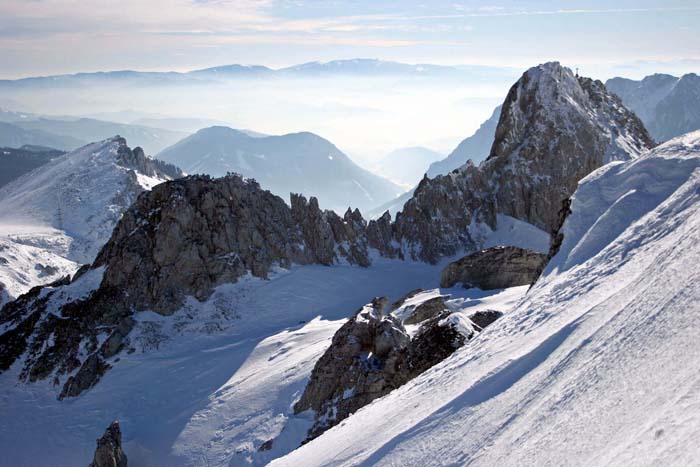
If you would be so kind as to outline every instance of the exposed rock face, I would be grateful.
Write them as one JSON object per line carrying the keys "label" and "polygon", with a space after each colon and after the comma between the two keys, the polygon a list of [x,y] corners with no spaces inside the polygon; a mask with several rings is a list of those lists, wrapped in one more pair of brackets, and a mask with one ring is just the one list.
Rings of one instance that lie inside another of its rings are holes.
{"label": "exposed rock face", "polygon": [[43,287],[36,287],[15,301],[4,306],[0,313],[0,325],[6,330],[0,337],[0,371],[6,371],[17,360],[24,357],[19,377],[22,381],[33,382],[52,377],[54,385],[59,385],[62,378],[67,377],[58,399],[77,395],[93,386],[110,367],[106,360],[123,350],[128,343],[127,336],[134,324],[129,311],[119,301],[119,297],[109,290],[97,291],[85,299],[79,299],[65,304],[56,312],[54,294],[69,283],[69,277]]}
{"label": "exposed rock face", "polygon": [[[304,393],[294,407],[296,414],[310,409],[316,414],[315,422],[309,432],[309,439],[313,438],[340,422],[365,405],[399,387],[450,355],[483,328],[499,316],[498,312],[487,312],[473,321],[469,319],[452,313],[445,304],[445,295],[424,301],[410,310],[402,310],[407,317],[402,321],[396,313],[383,314],[388,300],[384,298],[378,298],[358,311],[353,317],[336,332],[329,348],[316,364]],[[420,324],[413,337],[407,331],[403,324]],[[402,302],[418,293],[414,291],[397,304]]]}
{"label": "exposed rock face", "polygon": [[301,398],[293,407],[296,413],[311,409],[317,414],[317,419],[309,434],[311,438],[316,436],[368,403],[402,384],[402,381],[394,379],[399,375],[399,367],[403,362],[402,350],[409,344],[410,338],[399,321],[390,317],[383,317],[383,311],[387,304],[387,299],[382,297],[363,307],[344,325],[335,334],[330,347],[315,365],[310,381]]}
{"label": "exposed rock face", "polygon": [[449,295],[443,295],[425,301],[421,303],[413,309],[409,316],[402,323],[408,325],[418,324],[426,320],[433,318],[442,312],[447,309],[445,299],[449,298]]}
{"label": "exposed rock face", "polygon": [[122,448],[122,437],[119,423],[114,421],[107,429],[102,437],[97,440],[97,447],[90,467],[127,467],[127,457]]}
{"label": "exposed rock face", "polygon": [[432,180],[425,177],[417,187],[413,196],[404,206],[403,210],[397,214],[393,229],[394,242],[402,246],[405,256],[411,259],[435,263],[442,257],[453,255],[463,250],[475,250],[479,244],[479,238],[474,235],[473,225],[481,224],[496,229],[496,206],[490,199],[488,183],[484,173],[470,162],[456,172]]}
{"label": "exposed rock face", "polygon": [[500,318],[503,314],[502,312],[495,310],[482,310],[484,311],[479,311],[469,316],[469,319],[477,326],[482,329],[493,323],[496,319]]}
{"label": "exposed rock face", "polygon": [[179,308],[185,295],[191,295],[200,300],[208,297],[217,285],[232,282],[248,272],[255,276],[265,278],[274,265],[288,267],[292,264],[331,264],[342,261],[363,266],[369,265],[364,221],[358,211],[348,211],[343,220],[332,211],[321,211],[314,197],[308,203],[302,195],[292,195],[292,209],[280,198],[263,189],[253,180],[245,180],[236,174],[217,179],[201,176],[195,176],[159,185],[136,201],[119,222],[111,239],[98,255],[93,267],[107,266],[102,288],[130,291],[123,299],[137,310],[150,309],[166,315]]}
{"label": "exposed rock face", "polygon": [[490,155],[484,170],[488,172],[492,186],[496,186],[495,195],[499,212],[524,220],[546,231],[556,228],[557,214],[562,200],[569,197],[576,188],[578,181],[594,170],[611,161],[629,159],[652,147],[654,143],[638,118],[624,107],[618,97],[607,91],[601,82],[573,75],[570,70],[554,62],[528,70],[510,90],[505,102]]}
{"label": "exposed rock face", "polygon": [[479,251],[466,256],[450,264],[443,270],[441,278],[441,287],[450,288],[460,283],[466,288],[479,288],[483,290],[498,289],[531,284],[539,274],[547,256],[533,251],[511,246],[498,246]]}
{"label": "exposed rock face", "polygon": [[293,221],[298,225],[305,245],[311,249],[307,252],[310,256],[303,261],[329,265],[344,260],[352,264],[357,264],[364,267],[369,266],[368,245],[365,230],[367,225],[359,210],[348,209],[342,218],[333,211],[328,210],[324,211],[320,210],[317,199],[313,197],[308,201],[302,195],[291,194],[291,212]]}
{"label": "exposed rock face", "polygon": [[392,219],[390,214],[387,210],[379,219],[370,221],[366,229],[369,246],[379,251],[382,256],[393,258],[398,258],[405,259],[399,244],[393,241],[393,230]]}
{"label": "exposed rock face", "polygon": [[544,269],[552,258],[558,253],[564,239],[562,228],[565,221],[571,213],[571,198],[568,198],[562,201],[562,206],[558,213],[557,226],[551,233],[550,247],[546,258],[542,263],[536,274],[533,275],[533,279],[531,284],[534,284],[542,273]]}
{"label": "exposed rock face", "polygon": [[163,161],[146,156],[141,147],[136,147],[132,150],[128,147],[125,138],[117,137],[119,143],[119,147],[117,153],[117,163],[124,167],[133,169],[140,173],[153,177],[160,177],[174,179],[183,177],[184,173],[176,166]]}
{"label": "exposed rock face", "polygon": [[555,62],[530,68],[511,89],[503,105],[490,154],[487,160],[478,168],[469,162],[447,175],[423,180],[397,217],[392,229],[394,243],[402,246],[405,255],[411,258],[436,263],[440,257],[478,248],[480,231],[486,226],[494,229],[498,212],[530,223],[548,232],[556,228],[558,211],[562,201],[573,193],[579,180],[608,161],[633,158],[654,144],[639,119],[624,107],[618,97],[608,92],[600,82],[578,76]]}

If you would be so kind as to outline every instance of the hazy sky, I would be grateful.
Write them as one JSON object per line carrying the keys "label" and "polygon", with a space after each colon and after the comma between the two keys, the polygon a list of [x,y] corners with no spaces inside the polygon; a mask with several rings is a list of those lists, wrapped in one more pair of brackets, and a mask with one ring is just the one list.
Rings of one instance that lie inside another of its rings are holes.
{"label": "hazy sky", "polygon": [[584,74],[602,79],[614,74],[635,77],[654,71],[678,73],[700,70],[700,4],[697,0],[493,1],[489,2],[428,0],[420,1],[340,0],[0,0],[0,77],[6,78],[85,71],[125,69],[154,70],[185,70],[232,63],[262,64],[277,67],[308,61],[367,57],[419,63],[508,65],[524,68],[543,61],[555,59],[580,68]]}

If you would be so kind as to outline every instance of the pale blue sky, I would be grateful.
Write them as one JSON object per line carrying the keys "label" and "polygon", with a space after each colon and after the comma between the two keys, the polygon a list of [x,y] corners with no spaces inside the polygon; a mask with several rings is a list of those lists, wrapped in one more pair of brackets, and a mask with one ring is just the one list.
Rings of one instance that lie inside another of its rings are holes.
{"label": "pale blue sky", "polygon": [[523,68],[554,58],[572,66],[580,66],[585,74],[603,79],[615,74],[636,77],[655,71],[677,73],[700,70],[700,3],[696,0],[631,0],[501,1],[479,2],[473,1],[285,0],[1,0],[0,11],[0,77],[11,78],[24,76],[121,69],[156,70],[185,70],[232,63],[260,64],[277,67],[308,61],[363,57],[418,63],[502,65]]}

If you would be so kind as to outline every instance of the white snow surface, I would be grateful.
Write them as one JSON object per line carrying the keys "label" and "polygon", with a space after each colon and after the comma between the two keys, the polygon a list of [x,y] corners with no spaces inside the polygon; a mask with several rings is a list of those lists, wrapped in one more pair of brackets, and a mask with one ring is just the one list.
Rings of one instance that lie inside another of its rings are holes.
{"label": "white snow surface", "polygon": [[[87,145],[63,156],[49,164],[40,167],[0,189],[0,283],[4,284],[11,297],[16,297],[33,286],[43,284],[75,271],[80,263],[90,263],[110,236],[117,221],[141,191],[150,189],[166,179],[142,174],[117,163],[118,139],[113,138]],[[40,273],[43,266],[52,266],[58,270],[53,274]]]}
{"label": "white snow surface", "polygon": [[337,426],[287,456],[272,462],[273,466],[311,466],[608,465],[697,465],[700,461],[700,345],[700,131],[668,142],[632,161],[611,163],[584,178],[574,196],[570,215],[564,226],[564,243],[540,279],[516,307],[449,358],[397,390],[367,406]]}
{"label": "white snow surface", "polygon": [[549,251],[550,235],[546,232],[528,223],[503,214],[497,214],[497,227],[495,231],[490,231],[484,239],[482,245],[483,248],[487,248],[504,245],[510,245],[533,250],[542,253],[546,253]]}
{"label": "white snow surface", "polygon": [[[0,375],[0,450],[3,454],[0,465],[25,466],[72,466],[89,464],[95,448],[95,441],[112,420],[120,420],[130,467],[261,465],[294,449],[302,442],[312,421],[310,415],[292,416],[292,406],[303,390],[315,362],[325,350],[338,327],[362,306],[381,294],[395,301],[416,288],[428,288],[424,300],[437,293],[441,270],[453,257],[433,266],[422,263],[378,258],[369,269],[352,266],[294,266],[291,270],[278,269],[268,281],[247,276],[235,284],[221,285],[205,303],[190,298],[182,309],[168,318],[148,311],[136,314],[138,324],[131,337],[137,351],[110,359],[111,368],[96,386],[75,399],[55,400],[59,390],[48,380],[30,384],[18,382],[19,363]],[[440,292],[452,294],[454,306],[469,312],[484,308],[506,309],[526,291],[523,287],[501,291],[484,292],[473,289],[444,289]],[[71,296],[83,294],[99,284],[100,271],[82,277],[69,286]],[[271,451],[256,452],[263,442],[277,437]]]}
{"label": "white snow surface", "polygon": [[[112,420],[120,420],[129,467],[262,465],[298,447],[313,421],[311,414],[293,415],[292,406],[301,395],[315,363],[329,345],[334,333],[353,313],[377,296],[388,296],[392,301],[419,287],[428,289],[413,300],[413,305],[441,293],[453,295],[447,305],[466,314],[485,308],[507,310],[525,293],[526,287],[486,292],[475,289],[437,289],[441,270],[449,261],[436,265],[378,258],[370,268],[351,266],[296,266],[289,270],[278,269],[268,281],[247,276],[237,283],[222,286],[203,304],[192,299],[179,311],[169,318],[150,312],[137,313],[137,328],[131,336],[137,350],[109,361],[112,367],[96,386],[77,398],[57,401],[58,389],[47,380],[29,384],[17,382],[20,364],[0,375],[0,439],[1,465],[43,467],[88,465],[95,448],[95,440]],[[101,271],[94,271],[71,284],[67,293],[78,296],[100,283]],[[275,437],[271,451],[258,452],[259,446]]]}
{"label": "white snow surface", "polygon": [[68,274],[72,274],[77,268],[77,264],[60,256],[53,254],[45,249],[27,245],[19,244],[5,238],[0,237],[0,281],[4,286],[0,294],[0,306],[13,297],[17,297],[35,285],[52,282]]}

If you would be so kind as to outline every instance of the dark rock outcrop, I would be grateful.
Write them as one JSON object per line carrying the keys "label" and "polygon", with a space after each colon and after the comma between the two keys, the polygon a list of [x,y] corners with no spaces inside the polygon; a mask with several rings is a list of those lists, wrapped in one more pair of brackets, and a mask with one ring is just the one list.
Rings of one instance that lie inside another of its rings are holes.
{"label": "dark rock outcrop", "polygon": [[334,335],[331,346],[316,363],[309,382],[301,398],[294,406],[296,414],[310,409],[316,413],[316,421],[309,433],[309,437],[315,437],[366,404],[403,384],[400,368],[404,364],[405,356],[403,352],[410,342],[410,338],[399,321],[392,317],[383,315],[383,311],[387,304],[387,299],[382,297],[363,307],[345,324]]}
{"label": "dark rock outcrop", "polygon": [[116,421],[111,423],[102,437],[97,440],[97,446],[93,460],[89,467],[127,467],[127,457],[122,448],[122,436],[119,423]]}
{"label": "dark rock outcrop", "polygon": [[[312,410],[315,415],[315,422],[308,434],[309,440],[316,437],[374,400],[399,387],[446,358],[501,314],[497,312],[482,312],[472,320],[458,316],[448,309],[444,301],[446,297],[441,296],[423,302],[411,310],[404,321],[392,313],[383,314],[388,300],[384,298],[378,298],[362,308],[335,333],[330,347],[317,362],[305,391],[293,408],[296,413]],[[420,324],[418,329],[412,337],[403,324]],[[460,320],[465,320],[469,323],[465,326]],[[407,297],[416,295],[414,290]]]}
{"label": "dark rock outcrop", "polygon": [[453,255],[464,250],[475,250],[479,244],[479,239],[474,236],[471,226],[480,224],[496,229],[496,205],[491,201],[487,180],[480,169],[469,162],[457,172],[431,179],[424,178],[415,190],[414,195],[404,206],[402,211],[397,213],[393,228],[394,241],[402,246],[404,255],[410,259],[436,263],[440,258]]}
{"label": "dark rock outcrop", "polygon": [[117,153],[117,163],[123,167],[133,169],[142,174],[153,177],[165,177],[171,179],[175,179],[183,177],[184,173],[176,166],[158,159],[151,158],[146,155],[141,147],[135,147],[133,150],[128,147],[125,139],[120,137],[115,137],[119,143],[119,147]]}
{"label": "dark rock outcrop", "polygon": [[607,162],[632,158],[655,144],[639,119],[623,105],[618,97],[608,92],[601,82],[577,76],[555,61],[529,69],[511,88],[503,105],[490,154],[487,160],[478,167],[470,162],[448,174],[421,181],[411,198],[396,217],[391,237],[395,245],[401,245],[403,254],[410,258],[435,263],[442,257],[477,249],[482,226],[496,227],[496,214],[505,214],[532,224],[549,233],[556,228],[558,211],[562,200],[570,197],[581,179]]}
{"label": "dark rock outcrop", "polygon": [[449,295],[443,295],[425,301],[421,303],[413,309],[408,317],[404,319],[403,323],[406,325],[410,325],[417,324],[434,317],[438,315],[442,312],[447,309],[445,300],[449,298]]}
{"label": "dark rock outcrop", "polygon": [[483,310],[475,313],[469,316],[469,319],[477,326],[482,329],[493,323],[496,319],[500,318],[503,314],[502,312],[495,310]]}
{"label": "dark rock outcrop", "polygon": [[280,198],[263,189],[253,180],[246,180],[236,174],[217,179],[201,176],[193,176],[159,185],[138,199],[120,220],[110,240],[98,255],[93,267],[107,266],[102,288],[130,292],[121,299],[136,310],[150,309],[167,315],[180,307],[185,296],[190,295],[200,300],[207,298],[217,285],[234,281],[248,272],[257,277],[266,278],[274,265],[289,267],[292,263],[329,265],[342,261],[363,266],[369,265],[364,222],[358,211],[348,211],[343,220],[332,211],[321,211],[315,198],[308,201],[301,195],[292,195],[292,209]]}
{"label": "dark rock outcrop", "polygon": [[547,257],[546,255],[529,250],[510,246],[505,247],[501,246],[486,249],[468,255],[450,264],[443,270],[441,278],[441,287],[448,288],[452,287],[459,283],[466,288],[479,288],[483,290],[498,289],[530,284],[538,276]]}
{"label": "dark rock outcrop", "polygon": [[568,198],[562,201],[562,206],[558,213],[557,227],[550,233],[551,240],[550,241],[550,247],[546,259],[542,262],[540,267],[537,272],[533,275],[532,286],[536,282],[549,262],[560,250],[564,237],[562,230],[565,221],[571,213],[571,198]]}

